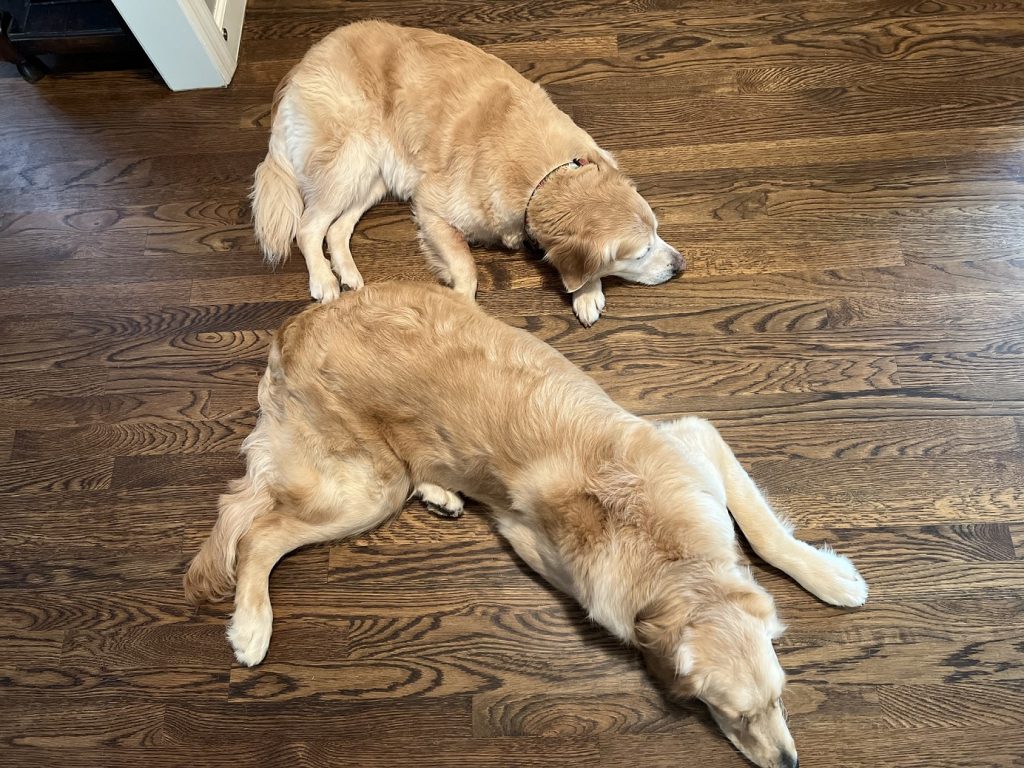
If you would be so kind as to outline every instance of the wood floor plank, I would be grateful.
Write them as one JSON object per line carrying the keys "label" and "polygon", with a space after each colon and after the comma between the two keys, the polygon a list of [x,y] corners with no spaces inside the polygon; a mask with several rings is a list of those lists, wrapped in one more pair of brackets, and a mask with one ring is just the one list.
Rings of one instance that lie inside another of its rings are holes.
{"label": "wood floor plank", "polygon": [[983,679],[993,681],[1019,681],[1024,678],[1024,667],[1012,659],[1012,650],[1016,643],[1013,639],[987,639],[965,644],[926,642],[883,646],[876,648],[865,648],[809,646],[805,648],[782,648],[779,655],[782,665],[793,679],[810,680],[823,684],[862,683],[884,685],[896,680],[906,683],[922,684],[967,682]]}
{"label": "wood floor plank", "polygon": [[736,423],[720,430],[737,455],[746,460],[803,458],[836,459],[919,457],[925,459],[959,456],[968,457],[989,454],[1012,456],[1024,449],[1016,432],[1014,419],[1006,417],[974,418],[927,418],[893,419],[885,421],[847,421],[835,419],[809,424],[790,424],[783,428]]}
{"label": "wood floor plank", "polygon": [[149,307],[170,304],[188,303],[192,285],[190,278],[155,282],[124,283],[112,291],[110,283],[72,286],[33,286],[14,288],[0,287],[0,304],[4,312],[31,315],[58,312],[73,312],[87,306],[95,310],[118,311],[135,309],[143,310]]}
{"label": "wood floor plank", "polygon": [[[779,647],[805,648],[814,645],[833,646],[881,646],[929,642],[964,647],[983,636],[987,638],[1010,639],[1019,633],[1024,622],[1020,597],[995,594],[971,596],[937,595],[894,601],[876,601],[872,599],[861,609],[851,610],[826,606],[800,590],[795,584],[779,577],[772,586],[772,593],[780,603],[780,614],[787,624],[788,631],[778,642]],[[758,568],[759,578],[767,578],[767,569]]]}
{"label": "wood floor plank", "polygon": [[[0,275],[7,281],[21,280],[23,271],[37,274],[46,274],[47,269],[70,268],[65,265],[71,262],[98,260],[102,262],[109,258],[129,259],[140,252],[145,246],[145,231],[124,230],[106,234],[101,240],[89,231],[73,230],[58,234],[46,231],[27,232],[19,234],[17,240],[19,247],[15,249],[0,249]],[[0,190],[0,199],[6,194]],[[92,306],[87,304],[83,308]]]}
{"label": "wood floor plank", "polygon": [[686,709],[665,707],[664,696],[652,688],[635,691],[606,692],[553,690],[524,693],[514,688],[493,693],[483,693],[473,698],[474,734],[485,739],[498,736],[535,736],[589,738],[608,733],[619,734],[673,732],[686,727]]}
{"label": "wood floor plank", "polygon": [[126,554],[116,550],[96,549],[63,549],[56,554],[48,554],[45,568],[39,565],[40,556],[51,549],[17,548],[4,547],[0,552],[0,592],[17,594],[29,588],[65,590],[70,593],[124,588],[177,587],[180,583],[180,574],[186,562],[172,537],[170,545],[158,550],[139,550]]}
{"label": "wood floor plank", "polygon": [[0,637],[0,649],[2,657],[3,674],[14,674],[19,667],[41,663],[58,665],[66,632],[59,630],[41,631],[16,629],[6,625]]}
{"label": "wood floor plank", "polygon": [[257,329],[275,329],[285,320],[309,304],[306,300],[299,302],[247,303],[232,305],[172,306],[152,307],[125,313],[108,313],[90,306],[81,306],[74,312],[31,317],[7,316],[0,318],[6,331],[17,335],[17,341],[51,342],[72,337],[80,341],[97,337],[105,339],[126,339],[191,333],[243,331]]}
{"label": "wood floor plank", "polygon": [[[325,738],[307,742],[290,742],[286,733],[274,742],[242,745],[233,751],[229,764],[285,764],[302,768],[388,768],[398,762],[442,768],[460,768],[468,763],[485,768],[551,768],[571,765],[589,768],[600,765],[595,746],[572,739],[499,739],[483,740],[438,736],[431,739],[377,739],[355,743],[349,740],[332,742]],[[185,762],[211,764],[211,751],[208,745],[189,744],[172,750],[160,749],[101,747],[84,751],[46,747],[21,747],[0,755],[0,765],[20,766],[29,763],[37,765],[60,765],[85,768],[99,763],[114,768],[137,766],[142,761],[159,768],[173,768]]]}
{"label": "wood floor plank", "polygon": [[959,683],[935,686],[892,685],[879,688],[879,701],[886,724],[890,727],[912,729],[931,729],[1001,727],[1017,730],[1024,722],[1022,711],[1024,688],[1020,683]]}
{"label": "wood floor plank", "polygon": [[802,137],[854,134],[861,135],[884,126],[887,130],[904,131],[916,129],[923,123],[952,130],[989,127],[1019,121],[1024,106],[1017,91],[1000,87],[971,89],[969,84],[962,89],[951,89],[944,99],[930,93],[918,94],[909,89],[902,94],[900,105],[891,96],[858,89],[823,89],[801,93],[753,94],[738,98],[730,94],[675,97],[671,95],[649,102],[641,113],[624,95],[622,103],[604,103],[599,110],[588,104],[578,105],[573,111],[574,118],[614,151],[632,142],[634,130],[651,131],[650,146],[668,146],[689,142],[698,142],[710,134],[720,141],[765,141],[772,137],[787,139]]}
{"label": "wood floor plank", "polygon": [[634,174],[695,172],[727,168],[737,169],[789,167],[823,164],[842,166],[867,160],[886,161],[928,158],[958,157],[965,155],[1014,153],[1024,139],[1024,129],[1014,125],[999,125],[990,127],[947,130],[921,129],[840,137],[828,136],[752,142],[746,141],[621,149],[615,154],[620,166]]}
{"label": "wood floor plank", "polygon": [[53,430],[19,430],[14,441],[14,455],[20,459],[50,455],[60,452],[68,456],[91,455],[101,453],[119,456],[207,453],[226,452],[239,449],[242,441],[255,425],[255,418],[245,417],[177,423],[159,421],[109,425],[97,424]]}
{"label": "wood floor plank", "polygon": [[316,702],[299,707],[289,703],[261,702],[231,702],[227,704],[206,704],[202,706],[167,705],[164,723],[164,736],[173,744],[186,747],[200,741],[217,741],[234,749],[244,748],[256,732],[265,735],[290,734],[289,738],[318,741],[328,734],[334,739],[358,742],[375,732],[398,734],[411,740],[431,740],[441,733],[455,739],[464,739],[471,736],[469,725],[470,699],[452,697],[420,703],[414,707],[395,706],[389,702],[364,702],[360,703]]}
{"label": "wood floor plank", "polygon": [[223,627],[216,623],[181,622],[143,627],[121,628],[114,630],[73,629],[66,634],[62,655],[62,663],[85,667],[96,665],[108,670],[128,670],[150,666],[163,666],[177,670],[228,665],[231,661],[231,651],[225,641]]}
{"label": "wood floor plank", "polygon": [[133,489],[155,487],[167,488],[179,486],[186,487],[208,487],[217,490],[225,487],[228,480],[244,475],[244,464],[237,452],[215,453],[117,456],[114,460],[110,487],[116,489]]}
{"label": "wood floor plank", "polygon": [[[68,427],[97,422],[119,422],[148,421],[153,419],[180,420],[200,420],[226,415],[227,411],[218,411],[211,404],[210,390],[183,388],[179,389],[165,388],[152,391],[135,390],[130,393],[122,393],[80,397],[50,396],[0,400],[0,419],[15,429]],[[73,376],[73,372],[64,372],[65,376]]]}
{"label": "wood floor plank", "polygon": [[31,703],[46,695],[64,696],[80,702],[91,700],[103,701],[114,695],[120,700],[147,703],[185,696],[193,697],[197,700],[223,698],[227,674],[223,672],[192,669],[175,670],[171,675],[162,665],[120,671],[115,675],[108,674],[100,665],[92,668],[81,668],[62,663],[54,666],[35,665],[19,668],[17,678],[17,684],[10,687],[5,696],[10,704],[24,702]]}
{"label": "wood floor plank", "polygon": [[1015,484],[989,483],[966,483],[962,486],[933,492],[923,499],[904,497],[894,499],[895,493],[885,488],[857,494],[842,490],[826,488],[816,492],[790,493],[781,488],[771,493],[772,502],[792,522],[799,525],[839,527],[880,526],[905,524],[910,525],[926,525],[930,523],[1006,523],[1018,520],[1020,507],[1024,494]]}
{"label": "wood floor plank", "polygon": [[10,459],[0,464],[0,493],[22,493],[34,491],[59,491],[96,490],[110,487],[114,461],[109,457],[92,455],[85,457],[72,458],[68,457],[27,459],[23,460]]}
{"label": "wood floor plank", "polygon": [[16,399],[26,396],[37,397],[41,396],[76,397],[101,395],[107,385],[108,371],[101,366],[90,369],[82,368],[72,373],[51,368],[31,369],[26,370],[10,369],[6,365],[0,372],[0,399]]}
{"label": "wood floor plank", "polygon": [[53,750],[51,754],[89,754],[92,750],[109,749],[166,747],[162,732],[164,720],[164,707],[157,703],[135,702],[126,704],[112,697],[98,702],[76,702],[75,706],[56,706],[48,699],[38,702],[19,701],[0,706],[0,711],[5,721],[5,734],[4,739],[6,758],[13,765],[19,750]]}

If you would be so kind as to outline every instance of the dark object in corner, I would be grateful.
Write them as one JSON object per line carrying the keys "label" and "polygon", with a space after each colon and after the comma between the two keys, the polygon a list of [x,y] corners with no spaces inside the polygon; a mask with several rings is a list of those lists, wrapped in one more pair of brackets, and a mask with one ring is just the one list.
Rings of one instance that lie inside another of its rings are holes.
{"label": "dark object in corner", "polygon": [[0,60],[13,62],[24,79],[32,83],[43,77],[50,70],[36,57],[48,54],[71,56],[102,54],[113,55],[115,60],[145,61],[140,48],[110,0],[0,0]]}

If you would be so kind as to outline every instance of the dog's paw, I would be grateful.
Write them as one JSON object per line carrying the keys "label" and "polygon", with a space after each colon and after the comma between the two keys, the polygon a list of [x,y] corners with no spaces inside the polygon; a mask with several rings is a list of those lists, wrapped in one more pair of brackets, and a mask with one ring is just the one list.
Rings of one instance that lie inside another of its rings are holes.
{"label": "dog's paw", "polygon": [[310,275],[309,287],[312,298],[323,303],[328,303],[340,297],[341,293],[341,288],[339,282],[328,269],[327,274],[315,277]]}
{"label": "dog's paw", "polygon": [[435,515],[446,518],[459,518],[464,512],[464,501],[459,495],[434,484],[422,483],[416,487],[416,491],[427,508]]}
{"label": "dog's paw", "polygon": [[474,278],[473,280],[466,280],[456,281],[451,284],[451,288],[457,293],[467,298],[472,302],[475,302],[478,286],[477,282]]}
{"label": "dog's paw", "polygon": [[365,285],[360,273],[356,272],[353,274],[347,274],[340,277],[340,282],[343,287],[346,287],[351,290],[361,290]]}
{"label": "dog's paw", "polygon": [[810,577],[804,585],[813,594],[823,601],[832,605],[844,607],[856,607],[864,604],[868,596],[868,585],[851,561],[846,557],[838,554],[825,546],[816,550],[817,559]]}
{"label": "dog's paw", "polygon": [[574,312],[580,321],[585,327],[589,327],[596,323],[605,307],[605,297],[602,290],[597,291],[579,292],[573,297],[573,306]]}
{"label": "dog's paw", "polygon": [[253,666],[260,663],[264,658],[268,650],[272,632],[272,612],[268,609],[263,611],[236,610],[227,631],[227,636],[239,663],[246,666]]}
{"label": "dog's paw", "polygon": [[364,286],[364,282],[360,272],[356,269],[354,265],[344,264],[337,264],[332,262],[333,271],[337,276],[339,282],[343,289],[347,288],[351,290],[361,290]]}

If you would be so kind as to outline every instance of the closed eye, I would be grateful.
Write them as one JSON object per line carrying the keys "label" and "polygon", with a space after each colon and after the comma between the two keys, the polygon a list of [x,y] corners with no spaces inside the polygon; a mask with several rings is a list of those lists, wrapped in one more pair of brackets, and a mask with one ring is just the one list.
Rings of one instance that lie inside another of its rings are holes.
{"label": "closed eye", "polygon": [[781,698],[776,701],[776,705],[781,711],[783,717],[786,722],[788,722],[789,718],[788,712]]}

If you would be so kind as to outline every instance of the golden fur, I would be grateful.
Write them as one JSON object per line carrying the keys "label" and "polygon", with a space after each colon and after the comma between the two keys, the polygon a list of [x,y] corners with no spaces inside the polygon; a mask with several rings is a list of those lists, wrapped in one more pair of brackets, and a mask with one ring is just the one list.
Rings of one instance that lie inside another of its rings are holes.
{"label": "golden fur", "polygon": [[[542,88],[524,79],[506,63],[465,42],[434,32],[369,21],[343,26],[313,47],[283,80],[274,96],[269,152],[254,175],[253,208],[256,233],[267,259],[275,265],[288,256],[292,239],[296,237],[309,269],[311,295],[326,302],[340,295],[339,282],[357,290],[364,283],[350,253],[349,240],[358,218],[387,193],[412,200],[424,254],[441,279],[463,294],[473,298],[477,287],[476,269],[467,242],[519,247],[528,234],[542,247],[574,298],[574,310],[585,325],[596,321],[604,304],[600,278],[611,275],[646,284],[662,283],[683,269],[682,256],[658,237],[655,215],[609,154],[553,104]],[[577,158],[588,162],[580,168],[560,167]],[[330,268],[322,250],[325,236],[330,250]],[[524,230],[524,215],[529,199],[529,233]]]}
{"label": "golden fur", "polygon": [[581,603],[591,616],[622,640],[640,646],[651,668],[672,692],[704,700],[729,738],[759,766],[791,768],[797,759],[779,702],[785,678],[770,643],[781,631],[772,600],[740,562],[730,512],[758,553],[827,603],[851,606],[865,602],[867,587],[849,560],[797,540],[773,512],[711,424],[694,417],[657,425],[630,414],[614,403],[593,381],[544,342],[487,316],[466,298],[439,286],[397,283],[372,286],[313,307],[286,322],[275,337],[259,390],[260,418],[244,445],[248,472],[221,500],[217,524],[185,576],[185,592],[195,602],[235,593],[235,611],[228,634],[239,661],[250,666],[263,660],[270,642],[272,617],[267,578],[277,559],[298,546],[363,533],[398,512],[414,489],[440,514],[461,514],[460,492],[489,506],[498,528],[528,565]]}

